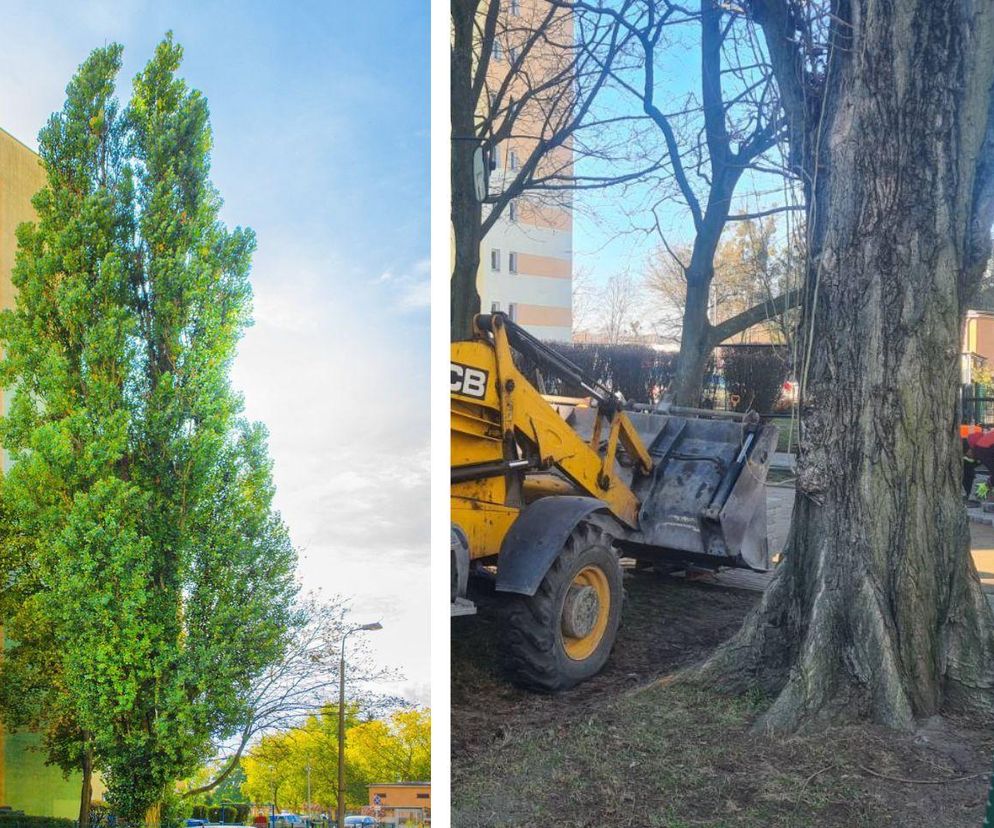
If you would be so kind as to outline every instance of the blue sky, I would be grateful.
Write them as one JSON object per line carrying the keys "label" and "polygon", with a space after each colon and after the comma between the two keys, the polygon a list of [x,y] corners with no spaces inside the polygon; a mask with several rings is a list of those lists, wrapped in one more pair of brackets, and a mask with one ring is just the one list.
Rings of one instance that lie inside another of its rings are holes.
{"label": "blue sky", "polygon": [[[670,174],[666,172],[648,181],[598,190],[579,191],[575,197],[574,232],[574,269],[588,273],[593,284],[602,285],[613,276],[628,273],[639,280],[646,274],[646,266],[661,246],[660,235],[655,231],[652,205],[658,203],[656,214],[670,246],[689,245],[694,238],[693,217],[684,199],[678,196]],[[655,101],[664,112],[677,112],[691,106],[688,101],[701,99],[701,59],[698,23],[682,23],[669,31],[670,42],[656,54]],[[744,212],[785,204],[782,179],[746,170],[736,189],[731,212]],[[595,119],[641,115],[641,101],[616,85],[607,84],[590,109]],[[577,174],[608,176],[619,173],[619,169],[600,159],[580,156],[577,161]],[[647,139],[646,144],[656,153],[655,158],[666,157],[660,131],[646,118],[640,127]],[[661,318],[657,302],[649,295],[647,306],[637,316],[650,326]],[[707,194],[703,179],[695,175],[691,164],[685,161],[690,179],[704,208]],[[640,67],[626,73],[627,80],[638,89],[644,81]],[[724,77],[725,99],[733,97],[734,80]],[[698,118],[689,133],[695,134],[700,124]],[[672,122],[679,135],[681,125],[678,119]]]}
{"label": "blue sky", "polygon": [[[647,260],[660,243],[658,234],[645,234],[641,229],[654,226],[649,206],[657,200],[654,183],[637,182],[630,185],[578,192],[575,200],[574,231],[575,268],[589,272],[594,281],[601,284],[614,275],[627,272],[641,278]],[[685,42],[676,42],[658,58],[656,98],[665,111],[682,108],[677,102],[699,91],[700,52],[690,35],[694,31],[687,25]],[[627,91],[609,83],[600,93],[591,110],[596,119],[641,115],[641,102]],[[678,243],[693,239],[692,215],[682,200],[674,200],[659,210],[662,227]],[[577,162],[577,174],[608,176],[619,173],[614,166],[601,160],[580,155]],[[655,126],[646,119],[638,128],[649,138],[647,145],[660,156],[663,150],[662,141]],[[629,82],[638,87],[642,82],[641,68],[628,73]]]}
{"label": "blue sky", "polygon": [[300,572],[305,587],[352,596],[357,621],[383,619],[384,630],[369,636],[369,646],[380,664],[398,667],[407,677],[396,689],[416,701],[427,702],[429,672],[428,579],[428,4],[422,0],[367,0],[361,3],[183,2],[8,2],[0,32],[0,126],[33,148],[44,120],[63,103],[65,83],[92,48],[117,40],[126,47],[118,94],[126,99],[133,79],[167,29],[186,50],[182,75],[208,97],[214,130],[213,179],[225,201],[224,220],[256,230],[259,248],[253,270],[256,324],[242,341],[233,382],[244,393],[248,414],[270,427],[278,502],[301,554]]}

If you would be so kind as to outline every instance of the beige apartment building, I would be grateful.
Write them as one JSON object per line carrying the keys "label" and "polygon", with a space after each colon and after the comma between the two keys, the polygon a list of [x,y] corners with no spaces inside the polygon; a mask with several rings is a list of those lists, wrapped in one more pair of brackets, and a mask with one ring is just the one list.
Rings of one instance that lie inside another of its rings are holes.
{"label": "beige apartment building", "polygon": [[961,358],[961,383],[966,384],[977,382],[984,382],[994,367],[994,313],[980,310],[968,310],[964,318]]}
{"label": "beige apartment building", "polygon": [[[572,333],[572,242],[573,220],[569,196],[552,199],[526,192],[508,206],[482,242],[478,284],[483,312],[503,311],[541,340],[570,341]],[[499,90],[507,77],[517,47],[532,21],[549,9],[546,0],[502,0],[502,21],[489,67],[488,88]],[[513,135],[499,145],[490,179],[490,194],[504,192],[504,182],[516,176],[521,164],[532,152],[542,131],[542,109],[545,101],[531,101],[517,118]],[[556,57],[536,45],[524,59],[531,84],[539,82],[546,67],[556,65]],[[546,160],[545,165],[568,172],[572,170],[573,153],[569,145],[555,149]],[[557,24],[559,42],[570,42],[572,38],[572,21],[564,11],[562,20]],[[508,95],[514,97],[513,83]],[[517,100],[526,99],[520,92]]]}

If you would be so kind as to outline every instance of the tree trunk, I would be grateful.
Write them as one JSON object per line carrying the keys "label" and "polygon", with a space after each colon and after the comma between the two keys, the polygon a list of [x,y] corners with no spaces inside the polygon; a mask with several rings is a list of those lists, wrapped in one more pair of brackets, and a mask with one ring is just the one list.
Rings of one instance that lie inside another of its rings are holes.
{"label": "tree trunk", "polygon": [[144,820],[146,826],[157,826],[161,824],[162,806],[161,800],[149,806],[146,810]]}
{"label": "tree trunk", "polygon": [[450,108],[451,148],[450,177],[451,219],[454,250],[454,264],[450,287],[450,336],[453,341],[471,338],[473,316],[480,312],[480,298],[477,287],[481,240],[482,208],[476,196],[473,169],[473,156],[479,144],[476,138],[476,121],[478,98],[473,86],[474,31],[478,3],[464,0],[453,0],[451,7],[453,39],[450,51]]}
{"label": "tree trunk", "polygon": [[[687,286],[681,333],[681,342],[673,381],[665,399],[676,405],[695,407],[700,404],[705,368],[714,346],[708,312],[711,285],[714,277],[714,260],[727,217],[728,205],[738,177],[738,172],[729,173],[722,171],[710,188],[709,205],[697,228],[690,260],[685,272]],[[715,164],[720,165],[725,163],[719,159]]]}
{"label": "tree trunk", "polygon": [[710,279],[707,274],[695,275],[691,266],[687,273],[687,290],[682,323],[680,349],[675,368],[675,375],[666,399],[676,405],[695,407],[700,404],[705,368],[712,349],[708,316],[708,306],[710,290]]}
{"label": "tree trunk", "polygon": [[[473,318],[481,311],[481,298],[478,291],[477,282],[480,260],[480,209],[478,204],[468,206],[465,199],[459,200],[464,206],[457,208],[454,184],[453,193],[452,227],[455,250],[454,263],[450,286],[450,334],[452,342],[473,338]],[[455,179],[457,165],[453,158],[453,179]]]}
{"label": "tree trunk", "polygon": [[90,823],[90,813],[92,798],[93,750],[91,746],[86,745],[83,750],[81,766],[82,777],[78,821],[80,828],[87,828]]}
{"label": "tree trunk", "polygon": [[801,335],[801,367],[808,365],[803,391],[797,498],[785,556],[760,604],[739,633],[695,673],[735,689],[758,683],[776,698],[760,723],[776,729],[794,729],[811,718],[866,719],[902,729],[938,711],[994,711],[994,623],[970,556],[968,523],[961,497],[961,453],[956,416],[961,297],[988,253],[992,215],[989,172],[982,158],[992,145],[990,119],[994,56],[994,6],[960,0],[892,0],[880,3],[840,3],[824,107],[819,170],[813,188],[812,248],[815,262],[807,287]]}

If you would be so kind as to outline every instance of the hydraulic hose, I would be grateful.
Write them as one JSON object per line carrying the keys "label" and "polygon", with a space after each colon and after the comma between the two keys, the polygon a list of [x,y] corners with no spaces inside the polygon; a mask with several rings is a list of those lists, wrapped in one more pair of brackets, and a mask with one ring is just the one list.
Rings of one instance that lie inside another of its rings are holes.
{"label": "hydraulic hose", "polygon": [[521,354],[531,359],[541,367],[547,368],[557,375],[580,386],[590,393],[605,410],[617,404],[617,400],[605,386],[586,375],[581,368],[536,338],[512,321],[503,313],[477,315],[476,324],[482,330],[492,333],[495,322],[504,327],[510,345]]}

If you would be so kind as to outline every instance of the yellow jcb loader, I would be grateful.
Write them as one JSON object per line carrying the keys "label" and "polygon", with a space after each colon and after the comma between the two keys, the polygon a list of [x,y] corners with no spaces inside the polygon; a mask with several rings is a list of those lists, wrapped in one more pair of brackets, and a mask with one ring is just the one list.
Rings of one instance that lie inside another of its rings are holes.
{"label": "yellow jcb loader", "polygon": [[[620,620],[623,594],[621,556],[662,569],[740,567],[764,571],[768,566],[764,482],[777,434],[775,426],[761,424],[757,416],[674,408],[662,410],[630,405],[499,312],[475,318],[475,339],[451,345],[451,511],[452,615],[472,614],[476,608],[466,595],[471,572],[490,573],[501,604],[498,650],[512,681],[534,689],[551,691],[569,688],[600,671],[611,652]],[[584,398],[545,397],[515,364],[512,350],[528,361],[545,377],[556,375],[588,393]]]}

